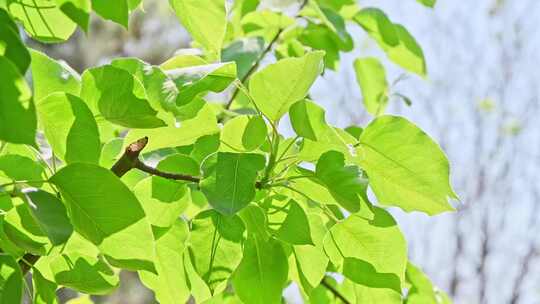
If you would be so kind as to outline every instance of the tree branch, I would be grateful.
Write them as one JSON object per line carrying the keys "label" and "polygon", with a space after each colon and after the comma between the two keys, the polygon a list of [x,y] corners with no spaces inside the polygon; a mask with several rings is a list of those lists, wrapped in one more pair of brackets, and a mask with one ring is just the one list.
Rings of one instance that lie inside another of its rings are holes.
{"label": "tree branch", "polygon": [[[261,62],[271,50],[273,46],[278,40],[285,28],[280,28],[268,45],[260,55],[245,75],[240,80],[243,85],[248,79],[258,68]],[[226,104],[224,108],[228,110],[231,106],[236,96],[238,95],[239,90],[236,86],[230,98]],[[309,0],[303,0],[299,7],[297,16],[294,18],[298,18],[300,12],[307,4]]]}
{"label": "tree branch", "polygon": [[351,302],[344,297],[341,293],[328,282],[327,283],[326,278],[323,278],[322,282],[321,280],[321,285],[322,285],[326,288],[336,297],[346,304],[351,304]]}

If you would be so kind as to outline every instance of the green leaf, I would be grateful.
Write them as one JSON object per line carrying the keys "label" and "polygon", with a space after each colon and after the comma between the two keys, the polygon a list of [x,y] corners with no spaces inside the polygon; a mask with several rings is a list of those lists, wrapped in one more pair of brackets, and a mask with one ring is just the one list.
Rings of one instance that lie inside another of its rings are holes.
{"label": "green leaf", "polygon": [[64,167],[49,180],[56,185],[64,197],[69,216],[76,231],[96,245],[113,266],[134,270],[144,270],[155,271],[153,263],[154,253],[153,247],[148,245],[154,242],[150,225],[146,220],[144,211],[139,202],[134,195],[110,170],[89,164],[75,163]]}
{"label": "green leaf", "polygon": [[242,255],[242,248],[243,234],[245,229],[242,220],[236,215],[229,217],[222,215],[214,210],[207,210],[197,215],[191,222],[191,235],[189,243],[189,251],[192,262],[195,269],[202,279],[206,282],[213,294],[221,293],[227,286],[227,281],[240,262]]}
{"label": "green leaf", "polygon": [[252,37],[250,38],[244,38],[233,42],[223,49],[221,55],[223,62],[234,61],[237,67],[237,75],[238,79],[242,79],[246,76],[248,72],[259,58],[264,50],[264,40],[260,37]]}
{"label": "green leaf", "polygon": [[267,205],[269,226],[270,230],[272,230],[276,238],[289,244],[300,245],[313,244],[311,237],[310,227],[308,219],[304,210],[296,201],[287,197],[280,195],[274,195],[265,199],[265,205]]}
{"label": "green leaf", "polygon": [[55,1],[62,12],[78,25],[87,33],[89,24],[91,8],[91,0],[55,0]]}
{"label": "green leaf", "polygon": [[248,238],[244,245],[243,259],[233,275],[232,284],[239,298],[246,304],[270,304],[281,303],[281,297],[283,289],[286,286],[288,274],[288,265],[287,258],[282,247],[278,241],[271,239],[266,241],[256,236]]}
{"label": "green leaf", "polygon": [[[404,281],[407,258],[407,248],[405,240],[395,221],[389,213],[383,209],[374,206],[374,220],[367,220],[357,215],[352,215],[332,227],[324,239],[324,249],[334,265],[342,266],[346,276],[354,280],[358,276],[363,274],[367,277],[376,274],[388,276],[391,283],[397,282],[398,290],[401,281]],[[397,288],[394,284],[388,288]],[[352,267],[356,265],[358,268]]]}
{"label": "green leaf", "polygon": [[18,69],[20,74],[24,74],[30,64],[30,55],[27,48],[21,40],[16,25],[6,11],[0,8],[0,21],[3,25],[0,29],[0,45],[2,45],[0,53],[15,65]]}
{"label": "green leaf", "polygon": [[362,133],[357,151],[358,164],[367,172],[370,185],[377,197],[379,204],[397,206],[407,211],[421,211],[431,215],[454,210],[448,202],[448,198],[458,198],[451,187],[449,179],[449,164],[445,155],[438,145],[425,133],[415,125],[404,118],[395,116],[381,116],[369,124]]}
{"label": "green leaf", "polygon": [[110,20],[121,25],[127,29],[128,27],[129,9],[127,0],[117,0],[113,2],[106,0],[91,0],[93,10],[99,15],[105,19]]}
{"label": "green leaf", "polygon": [[13,257],[4,253],[0,253],[0,303],[3,304],[21,303],[22,299],[23,289],[23,279],[21,271],[18,264]]}
{"label": "green leaf", "polygon": [[40,271],[35,268],[32,271],[32,277],[34,290],[34,294],[33,296],[34,300],[33,304],[57,304],[58,302],[56,295],[57,284],[48,280],[44,278]]}
{"label": "green leaf", "polygon": [[436,2],[436,0],[418,0],[416,1],[424,5],[425,6],[432,8],[435,6]]}
{"label": "green leaf", "polygon": [[0,92],[3,92],[0,96],[0,140],[20,144],[26,144],[36,146],[35,142],[37,122],[34,103],[32,97],[31,91],[24,78],[20,73],[17,67],[9,60],[6,57],[0,56],[0,86]]}
{"label": "green leaf", "polygon": [[65,243],[69,238],[73,232],[73,228],[70,222],[65,208],[62,202],[55,196],[43,190],[35,190],[37,191],[26,192],[26,196],[31,213],[37,221],[40,227],[47,235],[53,245],[59,245]]}
{"label": "green leaf", "polygon": [[179,146],[184,146],[193,144],[200,138],[207,135],[211,135],[219,132],[215,115],[213,111],[209,105],[205,105],[194,118],[183,121],[178,127],[174,126],[151,129],[130,130],[124,140],[124,146],[125,146],[145,136],[148,136],[149,141],[144,151],[149,152],[164,148]]}
{"label": "green leaf", "polygon": [[406,280],[412,285],[408,292],[406,299],[404,303],[408,304],[433,303],[439,303],[434,287],[429,279],[423,271],[415,265],[408,261],[406,272]]}
{"label": "green leaf", "polygon": [[367,111],[374,115],[378,115],[384,112],[388,102],[388,84],[386,78],[386,73],[383,65],[374,57],[368,57],[366,58],[359,58],[355,60],[354,65],[357,81],[361,89],[364,104]]}
{"label": "green leaf", "polygon": [[146,286],[154,291],[157,301],[162,304],[185,303],[188,299],[190,294],[188,288],[189,288],[186,275],[184,268],[184,252],[189,232],[186,222],[177,219],[172,226],[163,233],[156,237],[156,265],[157,275],[147,271],[140,271],[139,275],[142,281]]}
{"label": "green leaf", "polygon": [[46,255],[47,252],[51,247],[49,240],[39,224],[33,216],[27,204],[20,198],[13,199],[14,204],[14,208],[10,209],[5,215],[3,223],[3,230],[10,241],[12,242],[20,248],[35,255]]}
{"label": "green leaf", "polygon": [[358,212],[361,205],[366,208],[368,200],[366,194],[367,188],[367,181],[356,166],[346,166],[344,157],[342,153],[335,151],[330,151],[322,154],[316,166],[315,176],[326,186],[330,193],[341,206],[350,212]]}
{"label": "green leaf", "polygon": [[324,56],[324,52],[320,51],[316,51],[299,58],[287,58],[279,61],[266,67],[252,76],[249,85],[249,89],[252,96],[259,109],[272,121],[277,122],[289,109],[291,105],[305,97],[308,93],[310,87],[322,71],[322,60]]}
{"label": "green leaf", "polygon": [[156,117],[157,112],[151,107],[147,99],[143,85],[127,71],[110,65],[106,65],[86,70],[83,74],[83,83],[81,92],[81,96],[87,103],[95,114],[98,112],[107,120],[118,125],[131,128],[155,128],[165,126],[164,122]]}
{"label": "green leaf", "polygon": [[170,77],[178,89],[178,94],[176,97],[176,105],[181,106],[185,105],[193,101],[196,97],[201,96],[209,92],[221,92],[227,88],[237,77],[236,68],[236,64],[233,62],[227,62],[223,63],[219,63],[171,69],[165,71],[168,77]]}
{"label": "green leaf", "polygon": [[7,0],[7,6],[9,11],[14,18],[21,21],[27,33],[33,38],[41,42],[48,43],[53,43],[64,42],[73,34],[76,28],[76,24],[69,19],[58,7],[55,3],[48,0]]}
{"label": "green leaf", "polygon": [[100,295],[109,293],[119,285],[119,277],[110,267],[105,261],[88,255],[72,252],[56,256],[50,263],[50,268],[54,275],[55,282],[61,285],[68,287],[84,293]]}
{"label": "green leaf", "polygon": [[329,127],[326,122],[325,117],[325,113],[323,109],[313,102],[309,100],[301,100],[292,105],[289,111],[289,115],[292,127],[297,135],[312,140],[317,141],[320,136],[327,132]]}
{"label": "green leaf", "polygon": [[117,160],[118,155],[121,153],[123,145],[123,138],[114,138],[109,141],[102,146],[99,164],[102,167],[108,168],[112,167]]}
{"label": "green leaf", "polygon": [[255,10],[247,14],[242,18],[241,23],[242,28],[248,37],[263,37],[266,42],[268,43],[274,39],[280,30],[284,29],[294,24],[294,19],[282,13],[265,9],[267,10]]}
{"label": "green leaf", "polygon": [[[297,245],[293,247],[293,251],[298,271],[302,279],[306,281],[310,288],[313,288],[319,285],[326,272],[326,269],[329,261],[323,250],[311,245]],[[305,291],[307,287],[303,284]]]}
{"label": "green leaf", "polygon": [[227,20],[225,4],[225,0],[169,0],[170,4],[182,24],[191,35],[196,42],[203,46],[208,53],[208,57],[212,59],[219,59],[220,53],[225,36],[227,25]]}
{"label": "green leaf", "polygon": [[230,215],[235,213],[249,204],[253,199],[255,195],[255,183],[258,172],[264,168],[265,163],[265,159],[262,155],[245,153],[239,154],[223,152],[217,153],[217,161],[215,165],[205,172],[205,177],[200,184],[201,189],[207,197],[210,204],[213,208],[226,215]]}
{"label": "green leaf", "polygon": [[365,8],[356,14],[353,20],[359,24],[378,44],[386,53],[390,60],[404,68],[423,77],[427,75],[426,65],[423,51],[414,38],[402,25],[392,23],[381,9],[374,8]]}
{"label": "green leaf", "polygon": [[45,135],[55,155],[67,163],[82,162],[97,164],[99,162],[101,146],[98,127],[93,115],[91,111],[85,103],[78,97],[70,94],[62,93],[54,93],[41,100],[36,104],[39,119],[44,130]]}
{"label": "green leaf", "polygon": [[242,115],[229,120],[224,126],[221,133],[222,151],[241,152],[247,152],[252,151],[258,148],[266,141],[267,131],[267,127],[263,118],[259,116],[252,116]]}
{"label": "green leaf", "polygon": [[32,60],[31,67],[33,83],[34,97],[35,101],[38,102],[43,98],[52,93],[59,92],[67,93],[78,96],[81,88],[81,82],[79,74],[63,61],[57,61],[38,51],[31,49],[30,53]]}
{"label": "green leaf", "polygon": [[[27,157],[14,154],[8,154],[0,156],[0,179],[5,176],[12,180],[17,180],[21,181],[26,180],[30,181],[41,180],[43,172],[44,172],[43,167],[31,159]],[[30,183],[28,184],[37,186],[41,183]]]}
{"label": "green leaf", "polygon": [[240,211],[238,214],[244,223],[246,227],[248,237],[253,236],[267,240],[269,239],[270,235],[267,230],[267,218],[265,212],[261,207],[257,205],[252,203]]}

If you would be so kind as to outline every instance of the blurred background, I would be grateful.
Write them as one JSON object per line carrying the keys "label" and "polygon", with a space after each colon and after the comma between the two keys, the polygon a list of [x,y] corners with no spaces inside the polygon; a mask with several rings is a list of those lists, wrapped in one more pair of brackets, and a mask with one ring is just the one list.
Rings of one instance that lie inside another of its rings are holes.
{"label": "blurred background", "polygon": [[[409,97],[413,104],[409,106],[397,99],[391,102],[388,112],[408,117],[439,142],[448,155],[451,163],[453,185],[461,200],[458,204],[458,212],[430,218],[419,213],[407,214],[398,209],[392,210],[408,239],[411,260],[422,267],[438,286],[449,293],[456,303],[512,303],[540,303],[540,185],[539,179],[540,165],[540,75],[537,68],[540,63],[540,0],[484,0],[466,1],[438,0],[435,10],[427,9],[412,0],[361,0],[360,6],[376,6],[382,8],[393,21],[404,24],[423,47],[428,66],[428,79],[421,79],[415,76],[403,77],[401,70],[387,61],[389,81],[395,81],[392,91]],[[87,67],[106,63],[114,57],[136,56],[148,62],[157,64],[172,56],[177,49],[189,47],[190,39],[164,0],[145,0],[143,9],[132,14],[128,31],[114,24],[94,18],[89,34],[78,32],[67,43],[58,45],[29,44],[57,59],[63,59],[80,72]],[[360,29],[350,25],[357,48],[354,53],[344,54],[338,72],[329,71],[315,83],[311,97],[327,109],[327,118],[332,124],[344,127],[352,124],[364,125],[372,119],[364,110],[351,62],[359,56],[376,55],[380,58],[386,58]],[[106,298],[95,298],[100,303],[152,303],[152,296],[131,273],[122,273],[124,282],[115,294]],[[268,7],[286,6],[296,0],[267,0],[262,3]],[[290,303],[296,303],[293,289],[288,291]],[[65,298],[74,296],[66,292]]]}

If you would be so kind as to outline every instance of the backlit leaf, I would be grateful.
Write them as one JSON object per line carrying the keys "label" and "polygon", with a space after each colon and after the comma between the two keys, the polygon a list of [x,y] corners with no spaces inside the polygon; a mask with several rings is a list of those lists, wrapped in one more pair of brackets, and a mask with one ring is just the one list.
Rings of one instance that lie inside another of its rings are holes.
{"label": "backlit leaf", "polygon": [[23,289],[23,279],[21,271],[18,264],[13,257],[4,253],[0,253],[0,303],[3,304],[21,303],[22,299]]}
{"label": "backlit leaf", "polygon": [[374,115],[379,115],[380,113],[384,113],[388,100],[388,84],[386,78],[386,73],[382,64],[374,57],[370,57],[366,58],[357,58],[354,63],[357,81],[361,89],[364,105],[368,112]]}

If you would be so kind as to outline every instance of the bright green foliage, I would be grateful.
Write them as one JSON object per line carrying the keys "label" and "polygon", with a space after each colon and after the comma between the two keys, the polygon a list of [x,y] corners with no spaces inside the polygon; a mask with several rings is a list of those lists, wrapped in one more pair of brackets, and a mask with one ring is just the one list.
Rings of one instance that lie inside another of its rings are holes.
{"label": "bright green foliage", "polygon": [[119,24],[127,28],[128,26],[128,12],[129,14],[128,0],[117,0],[112,3],[107,0],[92,0],[92,7],[95,12],[105,19],[110,20]]}
{"label": "bright green foliage", "polygon": [[361,135],[357,153],[358,163],[367,173],[372,188],[381,204],[397,206],[407,211],[422,211],[431,215],[453,210],[452,206],[447,202],[448,198],[458,198],[450,186],[449,177],[449,165],[445,154],[433,140],[416,126],[404,118],[393,116],[383,116],[376,119],[364,129]]}
{"label": "bright green foliage", "polygon": [[191,224],[191,232],[189,244],[189,250],[193,265],[196,271],[209,287],[213,294],[217,294],[223,291],[227,286],[227,281],[240,262],[242,255],[242,249],[241,245],[245,228],[241,219],[237,216],[227,217],[213,210],[208,210],[202,212],[195,217]]}
{"label": "bright green foliage", "polygon": [[0,24],[4,24],[0,29],[0,45],[2,45],[0,53],[17,66],[21,74],[25,73],[30,63],[30,56],[28,50],[20,39],[16,25],[11,19],[6,11],[0,8]]}
{"label": "bright green foliage", "polygon": [[374,211],[375,215],[373,220],[366,220],[354,214],[331,228],[324,240],[324,248],[332,263],[342,269],[344,275],[356,283],[370,289],[375,288],[385,289],[383,293],[394,294],[393,298],[400,299],[401,285],[405,278],[405,270],[407,262],[407,250],[405,240],[391,215],[382,209],[375,207]]}
{"label": "bright green foliage", "polygon": [[155,262],[157,274],[146,271],[140,271],[139,275],[143,283],[154,291],[158,301],[163,304],[170,304],[180,302],[184,302],[189,298],[188,284],[184,268],[184,257],[183,253],[185,248],[189,233],[187,224],[184,221],[177,219],[170,228],[164,230],[160,229],[154,229],[154,233],[156,240],[156,260]]}
{"label": "bright green foliage", "polygon": [[425,77],[427,73],[424,55],[422,50],[412,35],[408,32],[406,28],[399,24],[393,24],[382,10],[374,8],[364,8],[353,18],[378,44],[387,54],[389,58],[397,64],[406,69],[421,76]]}
{"label": "bright green foliage", "polygon": [[363,100],[366,110],[373,115],[378,115],[384,112],[388,101],[388,84],[386,78],[386,73],[381,63],[375,57],[369,57],[367,58],[360,58],[355,60],[354,64],[357,80],[362,92]]}
{"label": "bright green foliage", "polygon": [[[407,260],[407,244],[392,215],[380,206],[394,206],[431,215],[453,210],[447,199],[456,197],[449,183],[449,163],[441,149],[428,135],[404,118],[384,115],[391,94],[410,104],[410,99],[390,89],[382,59],[362,56],[353,65],[363,98],[365,111],[377,117],[366,126],[335,127],[327,123],[322,103],[309,93],[314,82],[328,70],[339,72],[341,54],[356,50],[349,26],[356,22],[394,63],[425,78],[426,68],[422,49],[408,31],[376,8],[360,8],[354,0],[326,0],[302,1],[283,12],[258,0],[170,0],[171,13],[175,13],[191,36],[196,53],[183,51],[155,66],[136,58],[112,58],[109,64],[89,68],[80,75],[62,61],[26,47],[17,27],[22,27],[32,39],[50,43],[66,41],[78,26],[90,36],[90,15],[98,15],[128,28],[129,14],[141,5],[142,0],[0,0],[0,177],[0,303],[22,303],[23,272],[31,272],[34,304],[59,303],[55,290],[63,288],[90,295],[110,294],[120,285],[120,270],[137,271],[141,282],[152,291],[158,303],[238,303],[253,304],[282,303],[284,288],[296,282],[306,303],[338,303],[340,296],[350,303],[450,303],[447,294],[433,287],[428,278]],[[280,132],[288,126],[278,124],[287,113],[295,136],[286,139]],[[84,295],[68,303],[91,303],[91,298]],[[436,1],[417,0],[431,8]],[[376,195],[370,202],[367,192]],[[334,273],[344,278],[337,282]]]}
{"label": "bright green foliage", "polygon": [[330,193],[342,207],[351,212],[355,212],[359,211],[361,202],[363,199],[367,200],[365,194],[367,187],[366,181],[362,179],[361,175],[357,167],[353,166],[345,166],[345,160],[342,153],[335,151],[329,151],[322,155],[317,163],[315,175],[326,187]]}
{"label": "bright green foliage", "polygon": [[281,303],[281,294],[287,280],[287,275],[288,269],[287,258],[279,242],[273,239],[265,240],[256,236],[251,236],[245,241],[242,261],[236,270],[233,277],[233,286],[239,297],[244,303],[251,303],[268,304]]}
{"label": "bright green foliage", "polygon": [[70,222],[65,208],[62,202],[55,196],[42,190],[39,190],[27,193],[28,206],[33,216],[39,224],[40,227],[48,237],[53,245],[59,245],[65,243],[69,238],[73,232],[73,228]]}
{"label": "bright green foliage", "polygon": [[52,177],[51,181],[58,187],[64,197],[68,212],[75,230],[98,247],[112,265],[135,270],[147,270],[154,271],[153,259],[154,255],[153,246],[144,246],[154,242],[150,225],[145,217],[145,213],[139,202],[131,191],[109,170],[90,164],[77,163],[65,167]]}
{"label": "bright green foliage", "polygon": [[220,92],[227,88],[232,81],[236,78],[236,66],[234,62],[228,62],[219,64],[201,65],[181,68],[169,69],[166,72],[176,85],[179,91],[178,95],[176,98],[176,105],[181,106],[190,103],[193,99],[199,95],[210,91],[215,92]]}
{"label": "bright green foliage", "polygon": [[30,50],[32,62],[31,63],[31,67],[34,83],[33,87],[34,91],[34,99],[37,103],[43,98],[53,93],[58,92],[67,93],[78,96],[81,88],[80,77],[77,72],[76,72],[64,62],[55,60],[40,52],[35,50]]}
{"label": "bright green foliage", "polygon": [[47,43],[52,43],[65,41],[72,35],[76,28],[76,24],[67,17],[58,7],[53,1],[43,0],[6,0],[8,9],[13,17],[21,21],[27,33],[34,39]]}
{"label": "bright green foliage", "polygon": [[211,206],[222,213],[228,215],[233,214],[240,210],[252,201],[255,195],[255,185],[257,173],[264,168],[264,157],[257,154],[242,154],[221,152],[217,154],[217,160],[207,168],[205,175],[205,179],[201,181],[201,188],[207,197]]}
{"label": "bright green foliage", "polygon": [[246,152],[255,150],[265,142],[267,133],[267,128],[263,119],[259,116],[249,116],[245,115],[236,117],[227,122],[223,128],[221,134],[221,140],[223,144],[223,148],[232,152]]}
{"label": "bright green foliage", "polygon": [[91,0],[55,0],[60,10],[74,22],[82,28],[87,33],[89,24],[91,7]]}
{"label": "bright green foliage", "polygon": [[30,89],[17,67],[5,57],[0,56],[0,85],[0,92],[3,92],[0,96],[0,140],[14,143],[23,144],[35,145],[36,127],[37,124],[36,119],[35,108]]}
{"label": "bright green foliage", "polygon": [[325,114],[324,110],[314,103],[308,100],[303,100],[297,102],[291,106],[289,113],[291,124],[294,130],[297,135],[311,140],[316,141],[320,135],[324,134],[328,127],[325,118]]}
{"label": "bright green foliage", "polygon": [[23,285],[22,274],[20,269],[17,263],[14,258],[9,255],[0,252],[0,303],[5,304],[16,303],[20,303],[22,299]]}
{"label": "bright green foliage", "polygon": [[304,98],[307,94],[309,89],[322,70],[322,59],[324,56],[324,52],[317,51],[308,54],[300,58],[289,58],[281,60],[267,67],[253,75],[249,85],[249,89],[255,103],[262,113],[272,121],[277,122],[289,109],[292,104]]}
{"label": "bright green foliage", "polygon": [[435,6],[436,2],[436,0],[417,0],[417,2],[418,2],[428,7],[434,8],[433,7]]}
{"label": "bright green foliage", "polygon": [[225,35],[227,25],[225,4],[225,0],[170,0],[171,5],[180,21],[192,36],[195,41],[201,45],[204,49],[208,51],[208,57],[214,59],[219,57]]}
{"label": "bright green foliage", "polygon": [[57,284],[48,280],[41,274],[39,270],[35,269],[34,268],[32,277],[34,290],[34,296],[33,294],[35,304],[57,304],[58,302],[56,295]]}
{"label": "bright green foliage", "polygon": [[37,102],[37,110],[39,119],[43,126],[46,138],[58,157],[68,163],[79,162],[98,163],[100,155],[101,146],[97,124],[92,113],[86,104],[79,97],[66,93],[54,93]]}
{"label": "bright green foliage", "polygon": [[136,128],[153,128],[165,126],[165,123],[156,117],[157,112],[150,106],[146,98],[144,89],[141,83],[125,70],[110,65],[106,65],[101,67],[88,70],[83,74],[83,82],[81,92],[81,96],[87,103],[94,113],[100,113],[103,117],[111,122],[122,126]]}

